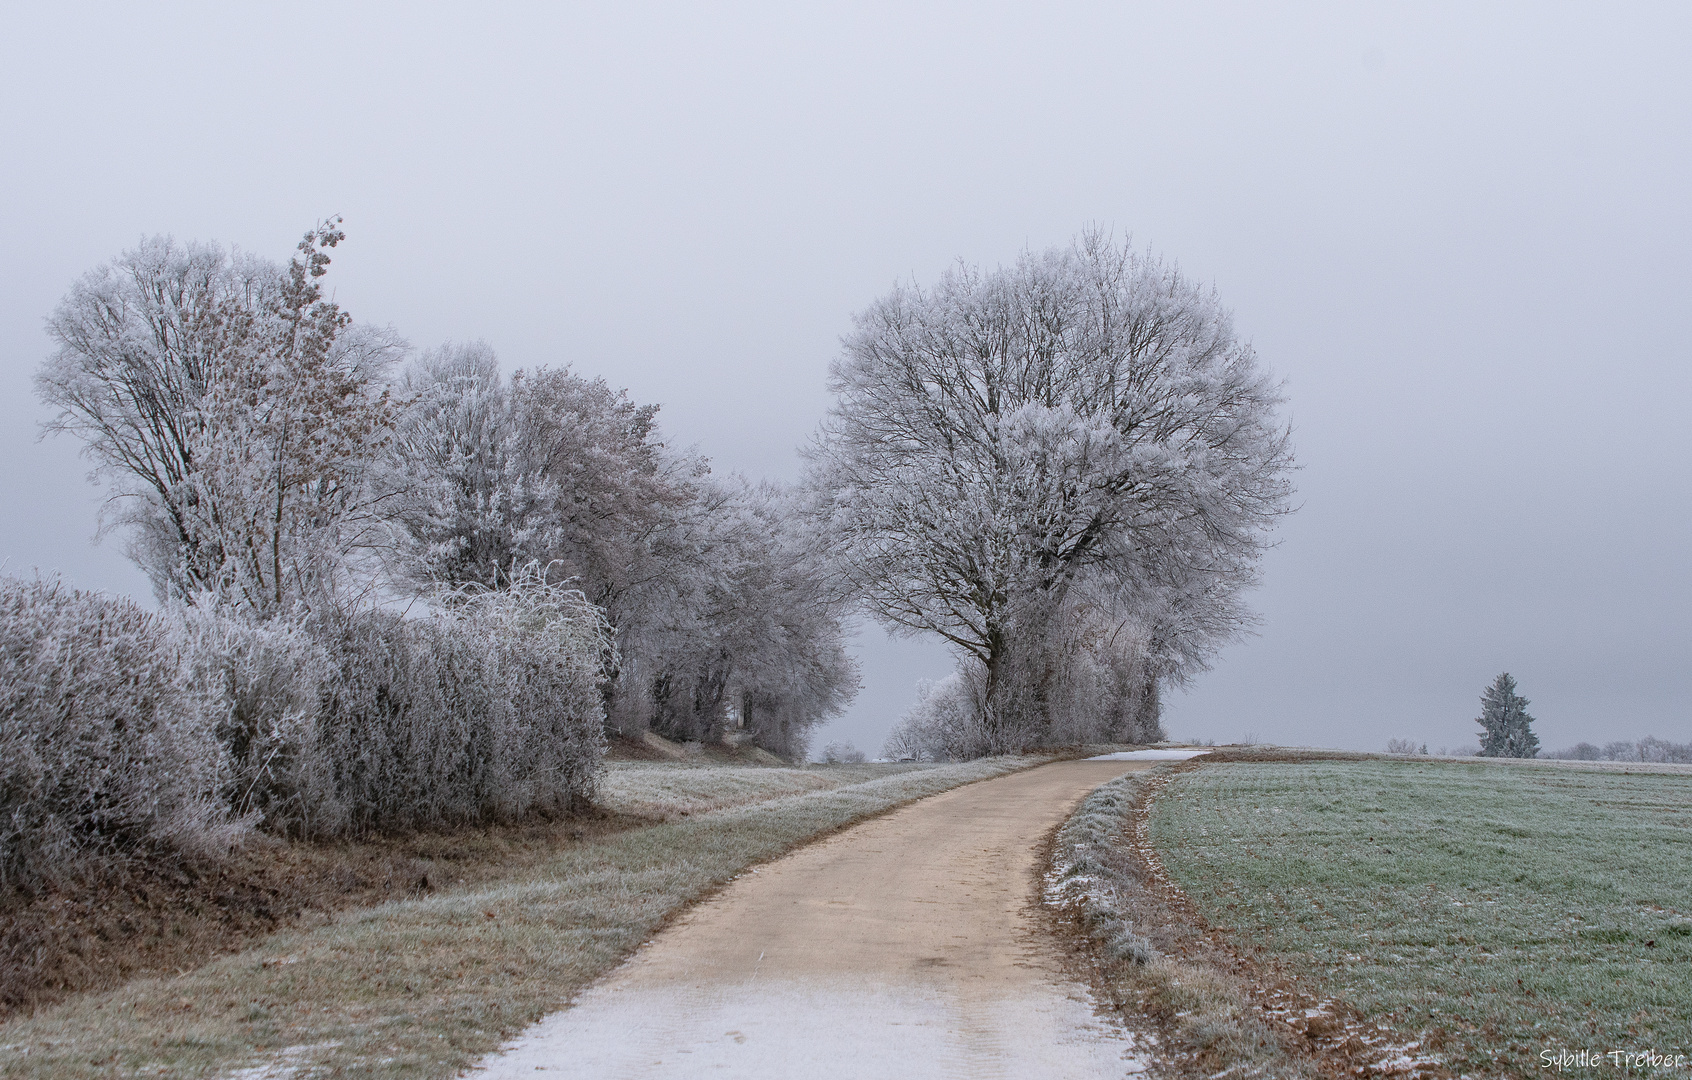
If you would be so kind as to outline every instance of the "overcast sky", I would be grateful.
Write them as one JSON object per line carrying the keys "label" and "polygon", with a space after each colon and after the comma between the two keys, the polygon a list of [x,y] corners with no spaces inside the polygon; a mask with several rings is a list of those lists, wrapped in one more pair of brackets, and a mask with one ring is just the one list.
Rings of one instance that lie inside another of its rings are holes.
{"label": "overcast sky", "polygon": [[[0,554],[9,573],[57,568],[74,584],[145,594],[118,541],[90,544],[99,502],[69,439],[35,441],[42,418],[29,379],[48,348],[41,322],[76,276],[153,233],[232,244],[281,261],[318,217],[343,213],[347,234],[329,280],[355,318],[393,325],[419,347],[482,337],[513,367],[567,363],[657,403],[671,442],[698,445],[721,470],[787,479],[827,403],[826,370],[852,314],[901,277],[929,281],[958,257],[992,266],[1103,223],[1215,284],[1265,361],[1286,379],[1300,462],[1300,501],[1256,595],[1263,628],[1168,705],[1172,735],[1379,749],[1389,737],[1473,744],[1479,692],[1501,670],[1517,676],[1547,746],[1647,735],[1691,740],[1692,370],[1692,6],[1519,4],[957,5],[580,6],[360,5],[33,5],[10,8],[0,58],[0,450]],[[822,734],[875,750],[921,678],[949,670],[941,648],[863,636],[865,688],[852,712]]]}

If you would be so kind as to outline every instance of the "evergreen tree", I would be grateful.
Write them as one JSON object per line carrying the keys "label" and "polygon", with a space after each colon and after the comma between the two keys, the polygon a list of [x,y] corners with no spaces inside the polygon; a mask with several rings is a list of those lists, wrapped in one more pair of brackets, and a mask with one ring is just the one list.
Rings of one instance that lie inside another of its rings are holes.
{"label": "evergreen tree", "polygon": [[1516,693],[1517,685],[1509,673],[1501,673],[1482,694],[1482,715],[1476,720],[1483,728],[1480,756],[1531,758],[1538,754],[1538,740],[1531,730],[1533,719],[1526,711],[1529,701]]}

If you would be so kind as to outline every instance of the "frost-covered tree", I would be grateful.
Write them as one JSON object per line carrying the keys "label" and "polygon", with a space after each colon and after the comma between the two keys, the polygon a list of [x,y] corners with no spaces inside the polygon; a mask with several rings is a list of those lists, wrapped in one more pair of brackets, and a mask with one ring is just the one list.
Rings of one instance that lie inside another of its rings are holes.
{"label": "frost-covered tree", "polygon": [[1529,701],[1518,694],[1516,681],[1507,673],[1501,673],[1482,694],[1482,714],[1476,719],[1482,729],[1482,743],[1479,756],[1530,758],[1537,756],[1539,743],[1531,728],[1533,718],[1526,711]]}
{"label": "frost-covered tree", "polygon": [[407,372],[401,386],[409,402],[393,445],[394,486],[404,492],[394,503],[393,518],[403,531],[405,556],[398,571],[421,586],[437,582],[499,587],[513,565],[537,560],[579,583],[592,601],[608,608],[659,571],[652,564],[652,542],[675,509],[694,501],[690,480],[701,469],[691,457],[669,453],[657,436],[655,406],[635,405],[625,393],[559,368],[520,372],[504,383],[493,350],[478,343],[432,350]]}
{"label": "frost-covered tree", "polygon": [[662,603],[650,602],[631,640],[625,666],[643,694],[630,703],[659,732],[674,739],[716,741],[731,720],[759,746],[792,758],[802,757],[812,728],[843,709],[858,688],[857,668],[846,652],[838,602],[830,596],[818,545],[794,512],[790,495],[771,484],[753,485],[737,477],[725,483],[703,482],[688,558]]}
{"label": "frost-covered tree", "polygon": [[1288,509],[1291,457],[1287,429],[1275,416],[1282,395],[1213,292],[1190,283],[1173,268],[1090,231],[1067,247],[1025,254],[1011,267],[990,271],[960,265],[932,287],[900,286],[859,314],[831,374],[836,400],[810,457],[810,485],[840,568],[840,586],[892,629],[939,634],[980,669],[986,750],[1014,748],[1042,723],[1048,664],[1040,656],[1079,589],[1107,597],[1136,623],[1147,651],[1141,699],[1154,704],[1157,683],[1193,671],[1251,621],[1239,595],[1253,582],[1269,528]]}
{"label": "frost-covered tree", "polygon": [[536,464],[523,459],[507,391],[491,348],[479,343],[431,350],[405,372],[398,387],[406,406],[389,447],[390,485],[396,492],[387,509],[401,536],[393,568],[400,580],[426,590],[436,585],[497,587],[517,567],[539,557],[534,552],[552,546],[554,488]]}
{"label": "frost-covered tree", "polygon": [[75,433],[111,494],[109,523],[129,527],[130,551],[163,598],[208,593],[263,617],[326,600],[345,590],[352,559],[376,540],[380,492],[370,489],[367,466],[388,429],[391,411],[380,372],[404,347],[391,333],[358,326],[321,289],[330,250],[344,237],[335,218],[307,234],[286,266],[204,245],[155,238],[79,280],[47,321],[57,349],[36,375],[39,396],[60,411],[47,430]]}
{"label": "frost-covered tree", "polygon": [[651,726],[676,739],[719,740],[731,715],[761,745],[778,753],[795,754],[810,726],[839,709],[857,683],[817,557],[797,531],[786,498],[773,488],[713,481],[702,458],[665,447],[658,434],[655,406],[637,405],[602,381],[544,368],[502,381],[492,350],[479,344],[433,350],[407,373],[403,386],[409,405],[393,444],[394,521],[401,535],[399,575],[420,586],[435,583],[505,588],[511,568],[538,561],[552,580],[568,580],[605,611],[616,632],[617,651],[607,657],[606,705],[613,730],[629,733]]}

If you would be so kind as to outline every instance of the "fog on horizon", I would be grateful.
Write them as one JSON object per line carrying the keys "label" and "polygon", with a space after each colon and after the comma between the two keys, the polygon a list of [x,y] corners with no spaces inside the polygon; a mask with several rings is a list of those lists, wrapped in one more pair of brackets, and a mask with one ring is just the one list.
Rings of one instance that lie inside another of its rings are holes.
{"label": "fog on horizon", "polygon": [[[280,261],[315,220],[340,213],[348,234],[328,280],[355,319],[394,325],[416,348],[484,338],[508,368],[567,364],[657,404],[670,442],[697,445],[719,471],[790,480],[828,401],[825,375],[852,314],[901,279],[930,282],[957,259],[995,266],[1101,223],[1213,283],[1266,363],[1285,379],[1299,462],[1299,500],[1253,598],[1263,625],[1167,705],[1171,735],[1381,749],[1389,737],[1450,746],[1475,743],[1480,690],[1501,670],[1517,677],[1545,748],[1650,735],[1691,741],[1692,469],[1684,412],[1692,381],[1683,315],[1692,289],[1692,12],[1678,6],[1164,6],[1027,8],[950,5],[693,10],[680,5],[510,12],[312,7],[263,14],[184,6],[13,12],[0,76],[4,266],[0,273],[0,425],[7,453],[0,551],[6,573],[59,570],[72,585],[147,595],[117,536],[92,545],[100,499],[69,437],[41,440],[31,377],[49,348],[42,321],[76,277],[154,233],[222,242]],[[861,637],[865,687],[850,713],[817,734],[875,751],[922,679],[949,671],[945,649],[867,629]]]}

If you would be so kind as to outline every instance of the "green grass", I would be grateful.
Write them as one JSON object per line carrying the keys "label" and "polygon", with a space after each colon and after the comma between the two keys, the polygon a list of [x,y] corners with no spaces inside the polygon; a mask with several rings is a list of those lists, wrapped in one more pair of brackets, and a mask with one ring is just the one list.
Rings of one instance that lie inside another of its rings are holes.
{"label": "green grass", "polygon": [[[829,832],[918,798],[1051,760],[1033,757],[941,766],[864,768],[862,782],[675,819],[562,850],[500,881],[344,913],[314,928],[278,933],[259,946],[173,978],[138,979],[108,993],[89,994],[0,1025],[0,1074],[10,1078],[179,1077],[226,1076],[246,1068],[250,1077],[307,1076],[450,1077],[530,1022],[561,1006],[585,983],[616,964],[675,912],[752,866]],[[722,793],[740,799],[746,786],[728,771]],[[709,778],[690,780],[694,797],[709,799]]]}
{"label": "green grass", "polygon": [[1170,873],[1214,924],[1231,929],[1237,942],[1257,944],[1314,983],[1401,1032],[1432,1034],[1435,1050],[1459,1073],[1543,1074],[1541,1052],[1584,1049],[1692,1052],[1692,776],[1629,774],[1477,764],[1318,761],[1214,764],[1181,775],[1154,808],[1150,833]]}
{"label": "green grass", "polygon": [[1137,1032],[1160,1026],[1158,1058],[1163,1076],[1206,1076],[1273,1077],[1279,1080],[1310,1080],[1318,1075],[1312,1063],[1289,1052],[1281,1035],[1253,1005],[1249,986],[1232,972],[1188,952],[1189,941],[1178,940],[1164,915],[1160,896],[1148,888],[1127,849],[1136,794],[1153,773],[1129,773],[1098,787],[1084,799],[1055,837],[1045,899],[1074,917],[1074,926],[1090,940],[1094,981]]}

